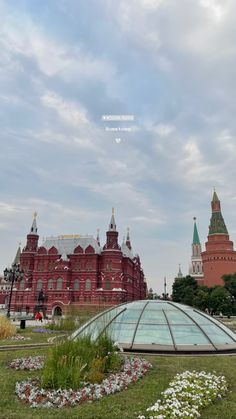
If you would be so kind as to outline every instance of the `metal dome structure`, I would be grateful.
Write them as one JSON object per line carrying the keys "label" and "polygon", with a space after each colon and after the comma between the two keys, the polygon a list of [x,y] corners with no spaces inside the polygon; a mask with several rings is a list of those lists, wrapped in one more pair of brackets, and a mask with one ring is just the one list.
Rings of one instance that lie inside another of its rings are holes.
{"label": "metal dome structure", "polygon": [[170,301],[156,300],[140,300],[116,306],[94,317],[73,333],[72,338],[76,339],[81,336],[90,335],[95,340],[101,333],[108,333],[111,338],[122,346],[125,351],[153,352],[160,353],[199,353],[236,352],[236,334],[222,323],[209,315],[194,308]]}

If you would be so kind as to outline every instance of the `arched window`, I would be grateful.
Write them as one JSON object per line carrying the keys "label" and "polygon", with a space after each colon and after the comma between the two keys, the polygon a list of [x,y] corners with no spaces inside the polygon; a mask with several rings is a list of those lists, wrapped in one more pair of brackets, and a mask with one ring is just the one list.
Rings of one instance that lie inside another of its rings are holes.
{"label": "arched window", "polygon": [[91,271],[92,270],[92,266],[91,261],[88,261],[86,264],[86,269],[87,271]]}
{"label": "arched window", "polygon": [[105,288],[106,290],[110,290],[111,286],[110,282],[111,281],[107,280],[105,282]]}
{"label": "arched window", "polygon": [[25,283],[23,278],[20,282],[19,290],[20,288],[20,290],[24,290]]}
{"label": "arched window", "polygon": [[57,284],[56,288],[57,290],[61,290],[62,288],[62,278],[58,278],[57,280]]}
{"label": "arched window", "polygon": [[91,290],[91,280],[90,279],[86,279],[85,286],[85,290],[87,291]]}
{"label": "arched window", "polygon": [[53,279],[49,279],[48,282],[48,290],[52,290],[53,288]]}
{"label": "arched window", "polygon": [[74,290],[79,290],[79,279],[75,279],[74,282]]}
{"label": "arched window", "polygon": [[40,279],[38,279],[36,288],[38,292],[39,291],[42,289],[42,280]]}

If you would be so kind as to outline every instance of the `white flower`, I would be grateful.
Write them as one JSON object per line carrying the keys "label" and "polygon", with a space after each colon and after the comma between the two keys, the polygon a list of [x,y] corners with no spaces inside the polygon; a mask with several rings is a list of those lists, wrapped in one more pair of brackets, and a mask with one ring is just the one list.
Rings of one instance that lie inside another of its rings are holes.
{"label": "white flower", "polygon": [[161,399],[157,401],[154,405],[148,408],[146,412],[156,412],[160,414],[157,416],[146,416],[144,417],[159,419],[168,417],[175,418],[199,418],[200,416],[199,409],[213,402],[216,398],[220,398],[227,392],[227,384],[224,376],[217,376],[216,373],[213,374],[202,371],[198,372],[194,371],[185,371],[184,373],[176,375],[174,379],[166,390],[161,393]]}

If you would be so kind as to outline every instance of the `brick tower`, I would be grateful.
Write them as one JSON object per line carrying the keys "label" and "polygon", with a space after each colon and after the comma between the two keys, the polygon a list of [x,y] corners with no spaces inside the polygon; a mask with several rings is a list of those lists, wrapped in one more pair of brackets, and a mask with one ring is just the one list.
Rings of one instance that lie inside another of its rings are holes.
{"label": "brick tower", "polygon": [[204,285],[210,287],[216,285],[223,285],[222,275],[236,272],[236,252],[233,248],[233,242],[229,240],[229,235],[221,212],[221,208],[219,199],[215,191],[214,191],[211,204],[212,212],[209,229],[208,241],[205,243],[206,251],[202,252],[202,256],[204,277]]}

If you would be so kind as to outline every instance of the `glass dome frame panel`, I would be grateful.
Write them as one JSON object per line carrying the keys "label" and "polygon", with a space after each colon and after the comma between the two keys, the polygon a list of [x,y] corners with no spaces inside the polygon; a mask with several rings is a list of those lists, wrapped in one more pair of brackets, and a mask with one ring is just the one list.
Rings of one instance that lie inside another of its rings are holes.
{"label": "glass dome frame panel", "polygon": [[209,315],[194,308],[170,301],[156,300],[142,300],[134,302],[124,303],[111,308],[89,320],[87,323],[74,332],[71,338],[75,339],[81,335],[90,334],[95,340],[101,333],[107,333],[126,350],[133,351],[155,352],[196,353],[236,352],[236,334],[220,322]]}

